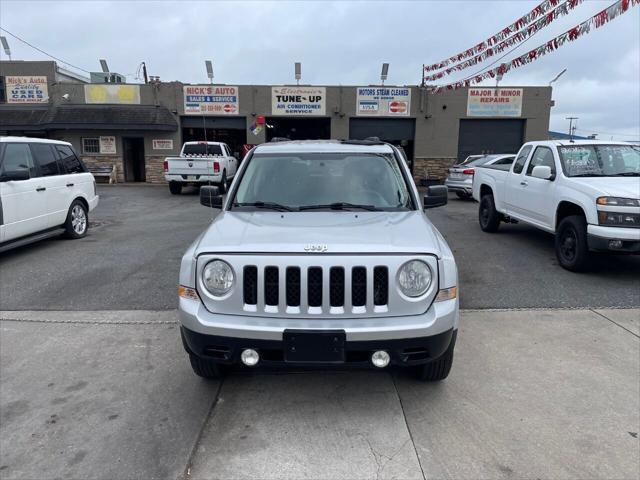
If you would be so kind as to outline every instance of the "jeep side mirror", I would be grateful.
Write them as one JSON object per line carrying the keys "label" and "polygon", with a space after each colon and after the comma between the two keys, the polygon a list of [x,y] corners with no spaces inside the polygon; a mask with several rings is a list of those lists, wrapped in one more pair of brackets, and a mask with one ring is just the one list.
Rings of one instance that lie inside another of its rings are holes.
{"label": "jeep side mirror", "polygon": [[0,182],[14,181],[29,180],[30,176],[29,170],[23,169],[19,170],[6,171],[0,175]]}
{"label": "jeep side mirror", "polygon": [[446,205],[448,202],[448,187],[441,185],[434,186],[429,186],[427,189],[427,193],[423,199],[423,208],[425,209],[438,207]]}
{"label": "jeep side mirror", "polygon": [[200,201],[201,205],[208,207],[222,209],[222,197],[219,192],[219,188],[216,186],[202,186],[200,189]]}
{"label": "jeep side mirror", "polygon": [[551,167],[539,165],[534,167],[531,173],[533,177],[545,180],[553,180],[553,173]]}

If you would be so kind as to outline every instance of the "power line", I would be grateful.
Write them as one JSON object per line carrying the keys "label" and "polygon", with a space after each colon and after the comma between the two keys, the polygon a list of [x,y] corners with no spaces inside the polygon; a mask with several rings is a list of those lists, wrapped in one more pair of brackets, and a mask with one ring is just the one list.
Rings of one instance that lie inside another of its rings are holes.
{"label": "power line", "polygon": [[17,40],[42,53],[47,56],[64,64],[76,69],[90,74],[91,72],[85,69],[78,67],[55,56],[48,53],[32,44],[9,31],[4,28],[0,27],[0,29],[8,34]]}
{"label": "power line", "polygon": [[635,137],[640,138],[640,135],[636,134],[612,133],[614,132],[605,132],[599,131],[601,132],[585,129],[576,129],[578,128],[574,129],[577,131],[584,132],[589,132],[594,134],[603,135],[625,136]]}

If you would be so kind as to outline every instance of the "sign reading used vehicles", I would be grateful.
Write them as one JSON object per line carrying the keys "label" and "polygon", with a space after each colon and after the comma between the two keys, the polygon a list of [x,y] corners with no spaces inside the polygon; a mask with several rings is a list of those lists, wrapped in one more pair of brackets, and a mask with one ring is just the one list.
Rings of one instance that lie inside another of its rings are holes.
{"label": "sign reading used vehicles", "polygon": [[411,92],[410,88],[400,87],[357,87],[357,98],[356,115],[361,116],[410,116]]}
{"label": "sign reading used vehicles", "polygon": [[184,110],[185,114],[210,115],[237,115],[239,112],[239,92],[237,86],[189,85],[183,87],[184,103]]}
{"label": "sign reading used vehicles", "polygon": [[5,76],[6,90],[6,99],[7,103],[47,103],[48,99],[47,76]]}
{"label": "sign reading used vehicles", "polygon": [[469,88],[468,93],[467,112],[467,116],[472,117],[520,117],[522,110],[522,101],[523,89],[503,88]]}
{"label": "sign reading used vehicles", "polygon": [[326,91],[325,87],[272,87],[272,115],[277,116],[321,116],[325,115],[326,109]]}

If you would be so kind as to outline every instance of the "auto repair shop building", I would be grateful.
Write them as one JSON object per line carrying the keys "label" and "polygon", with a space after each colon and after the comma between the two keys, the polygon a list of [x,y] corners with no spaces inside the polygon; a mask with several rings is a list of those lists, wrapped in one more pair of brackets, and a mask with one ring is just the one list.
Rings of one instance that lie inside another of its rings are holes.
{"label": "auto repair shop building", "polygon": [[154,81],[147,84],[97,83],[59,68],[55,62],[1,61],[0,66],[0,135],[21,135],[53,138],[71,142],[87,164],[115,164],[119,181],[163,182],[162,165],[164,157],[178,154],[184,141],[199,140],[225,141],[238,155],[245,144],[259,144],[277,137],[296,139],[361,139],[373,136],[403,147],[413,166],[415,180],[444,178],[447,167],[470,154],[516,152],[524,141],[547,139],[551,102],[551,87],[485,87],[433,93],[420,86],[341,86],[199,85]]}

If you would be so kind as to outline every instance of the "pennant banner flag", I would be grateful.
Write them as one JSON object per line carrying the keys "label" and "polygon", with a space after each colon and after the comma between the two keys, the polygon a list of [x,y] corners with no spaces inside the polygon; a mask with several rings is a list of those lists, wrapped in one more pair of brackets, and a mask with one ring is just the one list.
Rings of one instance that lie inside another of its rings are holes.
{"label": "pennant banner flag", "polygon": [[428,82],[438,80],[454,72],[460,71],[477,64],[522,42],[550,24],[559,17],[567,15],[571,10],[585,0],[567,0],[551,11],[525,28],[518,31],[503,41],[479,54],[463,62],[436,73],[424,77],[424,80]]}
{"label": "pennant banner flag", "polygon": [[509,71],[530,63],[545,55],[578,38],[589,33],[592,28],[599,28],[626,12],[632,7],[640,4],[640,0],[619,0],[613,4],[592,17],[569,30],[532,50],[501,65],[495,68],[488,70],[470,78],[446,85],[433,87],[429,90],[435,93],[450,90],[455,90],[479,83],[485,80],[495,78],[499,75],[503,75]]}
{"label": "pennant banner flag", "polygon": [[[474,56],[482,52],[489,47],[494,45],[504,40],[517,31],[528,25],[549,11],[549,9],[554,8],[560,3],[560,0],[545,0],[528,13],[507,27],[475,46],[463,52],[436,63],[424,67],[424,71],[428,72],[445,68],[452,64]],[[578,0],[568,0],[569,5]]]}

